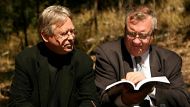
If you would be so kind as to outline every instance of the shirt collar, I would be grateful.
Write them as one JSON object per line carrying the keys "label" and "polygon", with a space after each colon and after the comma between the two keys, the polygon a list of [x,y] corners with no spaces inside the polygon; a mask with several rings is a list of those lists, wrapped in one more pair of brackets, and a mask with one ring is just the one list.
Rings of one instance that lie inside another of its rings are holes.
{"label": "shirt collar", "polygon": [[[148,57],[149,55],[149,48],[146,52],[141,55],[142,61],[143,64]],[[134,57],[135,56],[131,55],[131,58],[134,59]]]}

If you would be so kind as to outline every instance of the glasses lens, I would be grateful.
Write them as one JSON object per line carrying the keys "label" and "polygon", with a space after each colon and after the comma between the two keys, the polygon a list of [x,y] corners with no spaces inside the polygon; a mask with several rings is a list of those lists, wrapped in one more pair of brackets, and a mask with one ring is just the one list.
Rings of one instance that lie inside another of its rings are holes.
{"label": "glasses lens", "polygon": [[[134,39],[137,38],[142,39],[140,40],[145,39],[147,39],[148,36],[149,38],[150,34],[149,33],[145,34],[136,32],[129,32],[128,30],[127,34],[130,38]],[[138,37],[137,36],[138,34]]]}

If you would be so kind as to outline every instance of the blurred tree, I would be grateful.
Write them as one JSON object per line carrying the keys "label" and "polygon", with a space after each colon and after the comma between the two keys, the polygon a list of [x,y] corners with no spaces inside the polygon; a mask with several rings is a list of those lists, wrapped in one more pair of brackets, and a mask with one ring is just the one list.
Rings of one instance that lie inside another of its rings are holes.
{"label": "blurred tree", "polygon": [[29,1],[23,0],[12,0],[13,10],[13,21],[14,31],[17,32],[17,35],[19,31],[22,31],[24,34],[24,40],[23,47],[28,46],[28,41],[27,36],[28,38],[27,30],[32,21],[36,15],[35,16],[36,12],[36,7],[35,9],[36,2],[32,0],[27,0]]}
{"label": "blurred tree", "polygon": [[0,2],[0,38],[6,39],[7,38],[7,34],[9,35],[12,31],[12,23],[11,25],[12,21],[12,17],[11,16],[10,18],[12,9],[11,5],[12,7],[11,3],[12,4],[10,0],[4,0]]}
{"label": "blurred tree", "polygon": [[98,32],[98,28],[97,15],[98,14],[97,11],[98,4],[98,0],[95,0],[94,5],[94,16],[93,16],[95,27],[95,31],[97,35]]}
{"label": "blurred tree", "polygon": [[[162,13],[168,9],[165,8],[169,5],[165,2],[169,0],[115,0],[26,0],[28,1],[22,0],[4,0],[0,2],[0,37],[6,38],[8,34],[9,36],[12,32],[16,32],[23,40],[22,41],[23,47],[27,46],[31,43],[28,40],[29,36],[33,34],[27,32],[30,30],[36,28],[37,19],[39,14],[41,10],[50,5],[57,4],[63,5],[71,9],[74,14],[87,14],[83,11],[88,9],[92,13],[89,19],[88,17],[86,22],[89,28],[90,28],[88,34],[85,35],[96,36],[97,36],[101,25],[99,24],[101,19],[97,17],[99,16],[99,14],[103,12],[108,11],[116,12],[116,15],[119,11],[121,14],[119,15],[122,15],[124,11],[121,10],[124,10],[128,6],[133,3],[137,4],[141,3],[150,3],[152,2],[155,8],[156,12],[158,9],[161,10],[159,14]],[[175,26],[171,25],[174,27],[180,23],[182,22],[177,20],[181,19],[180,14],[173,17],[168,17],[168,23],[170,24],[175,24]],[[185,10],[184,15],[188,15],[187,14],[190,9],[189,8],[189,0],[183,0],[181,1],[186,1],[185,6]],[[162,26],[164,30],[166,25],[167,29],[169,27],[164,18],[163,17],[163,22]],[[174,3],[174,5],[178,5],[180,3]],[[174,20],[173,23],[169,23],[172,20],[170,19]],[[20,36],[20,34],[22,34],[25,36]],[[165,17],[167,16],[162,16]],[[108,34],[111,35],[113,34]]]}

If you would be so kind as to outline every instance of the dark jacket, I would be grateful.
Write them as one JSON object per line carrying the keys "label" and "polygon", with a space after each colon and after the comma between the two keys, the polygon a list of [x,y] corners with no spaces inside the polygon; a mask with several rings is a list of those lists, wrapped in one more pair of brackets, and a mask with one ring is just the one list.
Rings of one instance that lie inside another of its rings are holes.
{"label": "dark jacket", "polygon": [[[156,86],[156,93],[155,97],[156,105],[158,106],[162,104],[166,104],[167,106],[168,107],[190,107],[189,101],[190,101],[188,94],[183,90],[185,89],[181,71],[182,61],[181,57],[180,57],[175,53],[171,51],[155,46],[151,45],[150,48],[150,63],[151,75],[152,77],[159,76],[166,76],[170,82],[170,86],[169,87],[159,85],[159,86],[160,87]],[[114,101],[117,96],[118,95],[113,94],[113,93],[109,95],[108,93],[102,95],[102,91],[110,84],[120,80],[125,77],[126,73],[132,71],[133,67],[132,60],[129,53],[125,47],[123,39],[119,39],[119,40],[106,43],[100,46],[96,49],[96,77],[95,82],[101,94],[101,99],[102,105],[112,107],[114,107]]]}
{"label": "dark jacket", "polygon": [[[62,64],[60,69],[57,73],[57,79],[54,85],[50,86],[50,80],[51,74],[50,76],[49,61],[50,63],[48,56],[54,57],[49,52],[44,43],[39,43],[38,45],[31,48],[27,48],[16,57],[15,64],[15,74],[12,82],[11,91],[10,89],[11,95],[9,105],[9,107],[49,107],[49,102],[52,97],[53,93],[57,92],[57,99],[59,102],[58,107],[94,107],[93,103],[98,106],[98,101],[96,92],[96,87],[94,81],[94,73],[92,67],[93,64],[90,58],[84,53],[76,49],[71,52],[63,57],[62,59],[58,60],[59,64]],[[55,90],[53,87],[51,86],[55,86]]]}

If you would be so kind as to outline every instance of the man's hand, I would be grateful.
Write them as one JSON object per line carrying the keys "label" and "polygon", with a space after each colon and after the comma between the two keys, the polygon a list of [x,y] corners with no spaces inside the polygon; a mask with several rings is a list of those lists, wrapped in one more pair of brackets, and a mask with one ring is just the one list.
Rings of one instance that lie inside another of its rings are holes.
{"label": "man's hand", "polygon": [[145,79],[146,79],[146,78],[142,72],[128,72],[125,79],[130,81],[134,83],[135,85],[139,82]]}

